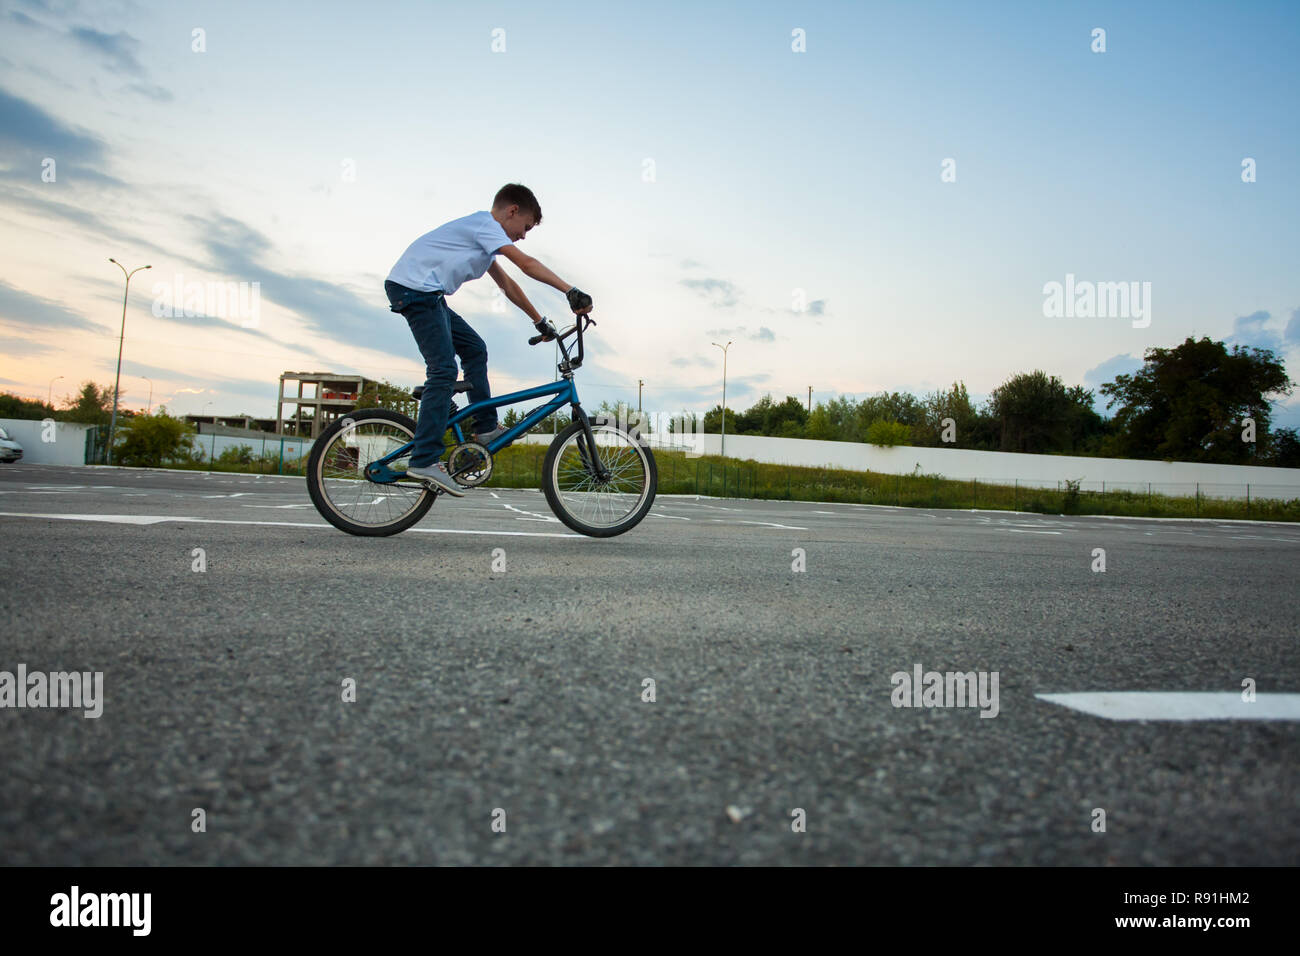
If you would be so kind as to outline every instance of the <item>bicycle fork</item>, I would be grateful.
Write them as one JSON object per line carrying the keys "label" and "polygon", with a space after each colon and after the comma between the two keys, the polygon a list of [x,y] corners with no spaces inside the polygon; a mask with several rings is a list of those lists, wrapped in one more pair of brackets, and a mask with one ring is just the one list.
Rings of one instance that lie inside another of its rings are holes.
{"label": "bicycle fork", "polygon": [[598,481],[603,483],[611,480],[612,475],[597,452],[597,446],[589,418],[581,407],[575,403],[572,407],[575,416],[582,426],[582,434],[578,439],[577,443],[580,459],[588,472]]}

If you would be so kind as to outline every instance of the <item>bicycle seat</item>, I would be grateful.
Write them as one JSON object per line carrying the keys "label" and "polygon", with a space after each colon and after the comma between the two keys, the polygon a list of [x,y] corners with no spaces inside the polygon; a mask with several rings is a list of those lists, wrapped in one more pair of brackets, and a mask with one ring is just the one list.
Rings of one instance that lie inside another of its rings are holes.
{"label": "bicycle seat", "polygon": [[[470,390],[470,383],[464,380],[458,380],[454,383],[452,391],[454,394],[466,392]],[[411,393],[414,399],[420,400],[425,388],[422,384],[414,388]]]}

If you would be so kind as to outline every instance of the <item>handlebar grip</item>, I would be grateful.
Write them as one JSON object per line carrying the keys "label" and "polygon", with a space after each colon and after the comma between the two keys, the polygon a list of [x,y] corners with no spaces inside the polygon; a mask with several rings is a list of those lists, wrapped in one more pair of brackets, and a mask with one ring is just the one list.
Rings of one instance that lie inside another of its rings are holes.
{"label": "handlebar grip", "polygon": [[529,345],[535,345],[545,340],[547,335],[535,335],[537,336],[530,337],[528,341]]}

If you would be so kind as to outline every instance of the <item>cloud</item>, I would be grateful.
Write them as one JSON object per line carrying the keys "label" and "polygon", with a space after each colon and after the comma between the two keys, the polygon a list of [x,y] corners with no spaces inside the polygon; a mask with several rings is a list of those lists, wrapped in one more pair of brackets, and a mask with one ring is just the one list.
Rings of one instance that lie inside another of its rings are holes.
{"label": "cloud", "polygon": [[681,268],[688,269],[701,268],[703,264],[695,260],[688,258],[684,258],[680,263]]}
{"label": "cloud", "polygon": [[1085,372],[1083,377],[1085,385],[1089,388],[1095,388],[1100,385],[1114,380],[1118,374],[1132,374],[1144,366],[1144,361],[1129,354],[1123,353],[1112,357]]}
{"label": "cloud", "polygon": [[111,331],[108,327],[92,322],[52,301],[23,291],[0,280],[0,322],[10,325],[29,329],[33,327],[65,331],[72,330],[85,330],[101,333]]}
{"label": "cloud", "polygon": [[[133,255],[140,251],[147,251],[165,261],[178,261],[200,268],[206,267],[179,254],[174,248],[164,248],[152,242],[126,232],[121,224],[112,223],[95,213],[80,207],[46,198],[27,190],[0,186],[0,200],[6,206],[30,212],[44,219],[55,218],[92,232],[113,242],[115,248],[125,248],[129,251],[123,255]],[[111,272],[116,272],[115,268],[108,264],[106,255],[103,261]],[[106,177],[97,176],[95,178],[116,182]],[[63,167],[59,166],[61,176]]]}
{"label": "cloud", "polygon": [[745,326],[730,328],[708,329],[705,333],[711,336],[723,337],[744,338],[752,341],[765,342],[775,342],[775,336],[771,329],[761,326],[756,332],[749,332]]}
{"label": "cloud", "polygon": [[736,287],[729,281],[713,278],[704,279],[686,279],[680,280],[681,284],[709,300],[714,307],[723,308],[734,306],[739,301]]}
{"label": "cloud", "polygon": [[353,347],[363,347],[422,363],[407,324],[400,316],[390,311],[381,287],[377,286],[373,296],[363,298],[349,290],[326,280],[276,271],[267,264],[274,252],[272,244],[264,235],[240,220],[217,213],[207,218],[188,216],[211,260],[210,269],[235,281],[260,282],[260,296],[297,314],[312,331]]}
{"label": "cloud", "polygon": [[90,133],[75,130],[33,104],[0,88],[0,146],[23,151],[28,154],[39,153],[86,163],[102,163],[104,159],[104,143]]}
{"label": "cloud", "polygon": [[690,356],[686,357],[680,357],[669,360],[669,365],[680,368],[696,366],[712,367],[715,363],[706,358],[695,356]]}
{"label": "cloud", "polygon": [[88,27],[72,27],[67,34],[84,48],[101,55],[110,69],[115,72],[139,76],[144,75],[144,70],[136,57],[136,51],[140,46],[140,41],[124,31],[113,34],[106,34]]}
{"label": "cloud", "polygon": [[139,93],[144,96],[158,102],[171,102],[174,98],[172,92],[166,88],[155,84],[143,83],[134,83],[124,88],[130,91]]}
{"label": "cloud", "polygon": [[826,301],[818,299],[808,303],[807,312],[814,315],[824,315],[825,311]]}
{"label": "cloud", "polygon": [[13,356],[28,356],[42,354],[52,351],[50,347],[33,340],[14,336],[0,335],[0,352]]}
{"label": "cloud", "polygon": [[1232,334],[1224,340],[1227,346],[1237,345],[1253,348],[1270,349],[1277,353],[1283,350],[1283,337],[1279,332],[1265,326],[1271,321],[1271,313],[1265,310],[1259,310],[1246,316],[1240,316],[1234,319]]}
{"label": "cloud", "polygon": [[1289,345],[1300,345],[1300,307],[1293,311],[1283,334],[1284,341]]}

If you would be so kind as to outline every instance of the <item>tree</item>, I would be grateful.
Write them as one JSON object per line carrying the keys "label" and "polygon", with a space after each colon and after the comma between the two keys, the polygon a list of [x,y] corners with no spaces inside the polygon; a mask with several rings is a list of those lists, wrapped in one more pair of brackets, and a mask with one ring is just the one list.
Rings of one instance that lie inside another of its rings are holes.
{"label": "tree", "polygon": [[866,434],[866,443],[888,447],[910,444],[910,426],[898,422],[881,419],[877,419],[868,426]]}
{"label": "tree", "polygon": [[1077,452],[1085,438],[1096,434],[1105,427],[1092,406],[1094,393],[1079,386],[1066,388],[1058,377],[1037,370],[1012,376],[990,395],[989,413],[1000,425],[999,449],[1005,451],[1040,454]]}
{"label": "tree", "polygon": [[1272,432],[1270,439],[1268,463],[1276,467],[1300,468],[1300,436],[1294,428],[1281,428]]}
{"label": "tree", "polygon": [[[721,405],[716,405],[706,412],[703,419],[703,432],[716,434],[721,431],[722,419],[722,412]],[[729,407],[726,411],[726,427],[727,434],[737,434],[736,427],[736,413]]]}
{"label": "tree", "polygon": [[[352,411],[368,408],[383,408],[398,411],[413,417],[419,403],[412,397],[411,388],[395,385],[386,379],[380,382],[367,382],[353,405]],[[304,418],[309,417],[309,410],[304,409]]]}
{"label": "tree", "polygon": [[808,417],[804,429],[804,436],[811,439],[849,441],[856,440],[855,431],[857,416],[857,405],[852,398],[841,396],[824,403],[819,402]]}
{"label": "tree", "polygon": [[55,417],[55,412],[53,407],[37,400],[28,399],[9,393],[0,393],[0,418],[31,420],[39,420]]}
{"label": "tree", "polygon": [[1294,385],[1271,350],[1234,345],[1230,354],[1223,343],[1204,337],[1197,341],[1190,337],[1174,349],[1148,348],[1143,368],[1132,374],[1122,374],[1099,390],[1109,398],[1108,407],[1119,403],[1108,448],[1116,456],[1240,464],[1253,461],[1253,445],[1243,440],[1243,420],[1249,416],[1255,423],[1257,443],[1267,444],[1271,416],[1268,395],[1290,395]]}
{"label": "tree", "polygon": [[185,421],[168,415],[164,406],[159,406],[153,415],[135,417],[119,423],[114,444],[113,461],[119,464],[139,466],[161,466],[165,461],[188,456],[195,429]]}
{"label": "tree", "polygon": [[[954,382],[950,390],[933,392],[922,399],[923,423],[916,436],[918,444],[941,447],[968,448],[974,447],[978,432],[979,414],[971,401],[964,383]],[[945,419],[951,419],[953,425],[952,442],[944,442]]]}
{"label": "tree", "polygon": [[877,421],[892,422],[908,426],[923,426],[925,421],[925,409],[916,397],[908,393],[886,391],[863,400],[857,407],[856,422],[852,440],[872,442],[867,436],[871,425]]}
{"label": "tree", "polygon": [[675,414],[669,419],[668,428],[669,433],[676,433],[695,434],[699,428],[699,416],[695,413],[684,409],[679,413]]}
{"label": "tree", "polygon": [[[62,415],[63,420],[79,423],[98,425],[109,425],[112,415],[114,394],[112,386],[98,386],[90,381],[86,381],[77,397],[65,396],[64,402],[68,407]],[[118,418],[129,417],[121,405],[125,391],[120,391],[118,398]]]}

